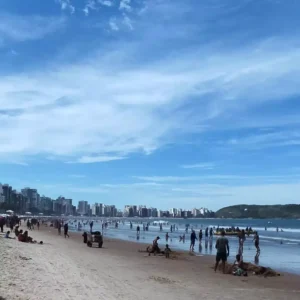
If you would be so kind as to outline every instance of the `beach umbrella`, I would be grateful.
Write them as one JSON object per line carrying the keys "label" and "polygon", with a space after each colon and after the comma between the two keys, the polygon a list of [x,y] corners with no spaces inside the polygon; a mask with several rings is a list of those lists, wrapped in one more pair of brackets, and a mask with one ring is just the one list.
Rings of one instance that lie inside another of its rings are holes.
{"label": "beach umbrella", "polygon": [[13,213],[15,211],[9,210],[7,210],[6,213]]}
{"label": "beach umbrella", "polygon": [[33,213],[29,212],[25,212],[26,215],[31,215]]}

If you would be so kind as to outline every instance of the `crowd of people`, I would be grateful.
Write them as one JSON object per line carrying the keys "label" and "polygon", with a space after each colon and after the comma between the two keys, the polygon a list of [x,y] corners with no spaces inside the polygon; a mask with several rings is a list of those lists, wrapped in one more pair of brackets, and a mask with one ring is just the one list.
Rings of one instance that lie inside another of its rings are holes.
{"label": "crowd of people", "polygon": [[[7,217],[8,221],[5,225],[11,230],[9,230],[5,233],[4,238],[11,239],[16,239],[20,242],[27,243],[32,243],[34,244],[39,243],[30,236],[29,235],[28,230],[24,231],[20,229],[21,223],[22,225],[22,220],[18,218],[13,216],[14,217]],[[33,226],[32,220],[27,220],[26,225],[29,230],[33,230],[34,228],[34,224]],[[40,241],[39,244],[43,244],[43,241]],[[15,234],[14,235],[14,236],[11,235]],[[39,229],[39,224],[38,227]]]}

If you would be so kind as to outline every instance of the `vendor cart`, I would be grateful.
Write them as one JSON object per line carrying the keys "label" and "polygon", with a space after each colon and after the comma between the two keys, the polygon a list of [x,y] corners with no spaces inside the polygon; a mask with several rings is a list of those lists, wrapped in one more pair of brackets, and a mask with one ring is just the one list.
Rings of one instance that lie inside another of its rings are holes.
{"label": "vendor cart", "polygon": [[97,244],[99,248],[102,248],[103,242],[103,237],[101,233],[102,232],[96,231],[97,232],[88,233],[87,240],[87,246],[92,248],[93,244]]}

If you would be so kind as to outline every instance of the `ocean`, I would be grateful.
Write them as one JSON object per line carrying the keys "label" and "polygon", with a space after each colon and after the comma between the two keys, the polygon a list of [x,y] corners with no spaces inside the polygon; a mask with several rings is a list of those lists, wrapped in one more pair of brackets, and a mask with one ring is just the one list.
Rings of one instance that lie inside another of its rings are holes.
{"label": "ocean", "polygon": [[[300,274],[300,220],[294,219],[285,220],[281,219],[168,219],[164,218],[163,222],[169,222],[169,225],[164,225],[162,233],[158,226],[153,226],[154,219],[148,220],[135,218],[131,219],[121,220],[120,226],[116,229],[113,223],[109,224],[107,229],[103,229],[104,237],[114,238],[131,241],[139,243],[151,243],[156,236],[160,236],[160,247],[164,247],[168,242],[171,249],[185,250],[189,250],[190,244],[190,230],[186,237],[185,242],[180,241],[179,236],[183,235],[187,224],[196,231],[198,237],[199,230],[203,228],[203,239],[201,244],[196,240],[195,254],[200,256],[205,255],[216,255],[215,242],[218,236],[214,236],[212,241],[205,241],[204,232],[206,227],[216,227],[224,228],[233,226],[242,229],[250,226],[254,230],[258,231],[260,238],[260,247],[261,251],[258,264],[270,267],[276,270],[298,274]],[[245,239],[243,257],[245,262],[255,262],[256,251],[253,241],[253,235]],[[238,251],[238,237],[228,237],[230,245],[230,254],[229,261],[233,261]],[[100,219],[94,219],[94,224],[93,231],[97,230],[102,231],[102,224]],[[78,230],[74,220],[69,220],[70,230]],[[150,224],[149,231],[143,231],[142,223],[146,224],[148,221]],[[139,223],[141,230],[139,238],[137,240],[136,228]],[[176,225],[179,231],[170,232],[170,225]],[[92,220],[77,218],[77,221],[88,223]],[[87,223],[80,231],[89,231],[89,225]],[[168,231],[169,238],[167,242],[165,236]],[[130,222],[134,224],[130,230]],[[277,233],[277,226],[279,230]],[[109,222],[114,220],[110,219]]]}

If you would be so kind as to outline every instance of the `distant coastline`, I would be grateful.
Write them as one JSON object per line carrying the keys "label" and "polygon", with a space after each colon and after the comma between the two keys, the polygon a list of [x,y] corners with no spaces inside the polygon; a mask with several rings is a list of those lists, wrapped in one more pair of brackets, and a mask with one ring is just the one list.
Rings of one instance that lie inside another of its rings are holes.
{"label": "distant coastline", "polygon": [[226,207],[219,210],[215,213],[215,217],[219,218],[234,219],[251,219],[249,218],[256,219],[300,219],[300,204],[288,204],[286,205],[238,205]]}

